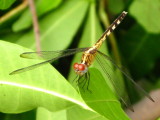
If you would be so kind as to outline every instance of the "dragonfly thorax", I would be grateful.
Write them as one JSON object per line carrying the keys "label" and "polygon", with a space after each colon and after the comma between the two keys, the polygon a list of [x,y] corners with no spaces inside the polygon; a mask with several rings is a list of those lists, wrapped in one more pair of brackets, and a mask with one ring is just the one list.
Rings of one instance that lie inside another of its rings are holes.
{"label": "dragonfly thorax", "polygon": [[88,68],[85,64],[81,63],[74,63],[73,67],[75,72],[77,72],[75,73],[81,76],[85,74],[88,70]]}

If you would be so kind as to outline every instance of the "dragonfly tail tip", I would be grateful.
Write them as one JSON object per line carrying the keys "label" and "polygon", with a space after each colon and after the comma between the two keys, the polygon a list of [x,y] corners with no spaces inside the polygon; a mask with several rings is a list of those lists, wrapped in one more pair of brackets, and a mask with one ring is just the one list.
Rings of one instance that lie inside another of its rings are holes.
{"label": "dragonfly tail tip", "polygon": [[123,11],[123,13],[127,14],[129,12]]}

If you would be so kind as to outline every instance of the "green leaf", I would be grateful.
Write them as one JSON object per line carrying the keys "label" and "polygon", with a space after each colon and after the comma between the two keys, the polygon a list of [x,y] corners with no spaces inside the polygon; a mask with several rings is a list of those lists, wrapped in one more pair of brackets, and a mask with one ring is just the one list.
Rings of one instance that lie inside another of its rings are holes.
{"label": "green leaf", "polygon": [[3,9],[1,10],[9,8],[16,0],[0,0],[0,9]]}
{"label": "green leaf", "polygon": [[110,87],[106,82],[104,77],[102,76],[101,71],[98,70],[94,68],[90,68],[90,86],[89,90],[90,89],[92,93],[84,91],[83,89],[79,89],[81,90],[81,94],[83,98],[87,104],[89,106],[94,110],[103,116],[110,120],[119,120],[119,118],[123,119],[124,120],[129,120],[129,119],[122,109],[121,110],[121,106],[119,102],[116,98],[114,93],[113,92],[110,88]]}
{"label": "green leaf", "polygon": [[109,120],[95,112],[90,111],[83,109],[82,108],[78,106],[73,106],[75,107],[71,107],[65,110],[63,110],[55,112],[51,112],[43,108],[38,108],[37,113],[37,119],[35,120],[57,120],[55,119],[60,120],[90,120],[88,119],[95,120]]}
{"label": "green leaf", "polygon": [[[91,93],[86,90],[85,92],[82,88],[83,84],[79,87],[81,95],[85,101],[90,107],[101,115],[108,119],[113,120],[119,120],[119,118],[124,119],[122,120],[127,120],[129,119],[125,114],[121,108],[119,101],[116,99],[113,88],[111,82],[103,71],[101,70],[99,64],[98,66],[95,60],[93,64],[89,69],[90,74],[90,78],[89,91],[90,89],[92,93]],[[102,29],[96,15],[95,4],[91,4],[90,7],[90,9],[87,21],[84,31],[83,35],[79,44],[79,47],[89,47],[95,44],[95,43],[101,35],[102,33]],[[115,79],[112,77],[116,76],[110,68],[104,64],[103,65],[108,68],[108,74],[110,74],[111,79]],[[76,56],[73,61],[73,63],[80,61],[81,57],[80,55],[76,55]],[[105,45],[103,45],[100,50],[107,54],[108,54],[107,49]],[[69,78],[69,80],[73,81],[74,77],[73,79],[72,77],[74,73],[72,72],[71,71]],[[112,68],[111,64],[112,63],[108,62],[109,66]],[[72,85],[76,87],[77,82],[76,84],[76,82]],[[118,86],[122,89],[123,92],[123,89],[122,86]]]}
{"label": "green leaf", "polygon": [[50,11],[54,9],[59,5],[61,5],[59,4],[63,1],[61,0],[53,0],[55,1],[51,0],[44,0],[46,1],[42,0],[44,1],[39,0],[36,5],[38,6],[36,6],[37,8],[37,12],[38,16],[41,16]]}
{"label": "green leaf", "polygon": [[160,8],[159,10],[160,6],[160,1],[158,0],[153,0],[155,1],[149,0],[134,0],[131,6],[130,7],[129,11],[130,11],[129,13],[135,18],[140,25],[144,27],[145,30],[151,33],[160,33],[160,25],[158,21],[160,21]]}
{"label": "green leaf", "polygon": [[103,116],[102,116],[99,114],[95,112],[90,111],[80,108],[82,107],[76,106],[75,107],[68,109],[66,113],[67,113],[67,116],[68,120],[76,120],[74,119],[79,120],[90,120],[88,119],[95,120],[109,120]]}
{"label": "green leaf", "polygon": [[160,118],[156,119],[159,120],[160,120]]}
{"label": "green leaf", "polygon": [[[35,120],[36,116],[36,111],[34,110],[30,110],[32,111],[29,111],[17,114],[3,114],[1,112],[0,116],[1,120]],[[3,117],[1,116],[3,115]]]}
{"label": "green leaf", "polygon": [[136,25],[131,28],[126,36],[121,40],[121,44],[120,46],[123,52],[125,59],[128,60],[128,65],[129,65],[131,69],[130,69],[133,76],[137,77],[141,77],[145,75],[151,71],[154,67],[155,66],[155,62],[160,56],[160,48],[159,46],[160,42],[159,37],[160,39],[160,35],[158,35],[148,34],[141,26],[137,25]]}
{"label": "green leaf", "polygon": [[124,8],[124,4],[123,0],[109,0],[108,3],[108,7],[110,11],[114,14],[117,14],[122,12]]}
{"label": "green leaf", "polygon": [[[37,115],[36,120],[67,120],[66,110],[63,110],[55,112],[51,112],[45,109],[46,108],[41,108],[41,107],[37,109]],[[69,107],[68,109],[70,109]]]}
{"label": "green leaf", "polygon": [[160,78],[158,78],[157,81],[156,85],[154,86],[155,88],[153,89],[157,88],[156,89],[158,88],[159,90],[160,86]]}
{"label": "green leaf", "polygon": [[18,42],[16,41],[25,33],[20,32],[16,33],[10,32],[6,34],[4,32],[1,36],[0,34],[0,39],[3,40],[14,43]]}
{"label": "green leaf", "polygon": [[37,107],[44,107],[49,110],[52,111],[56,111],[60,110],[65,109],[74,105],[77,104],[87,109],[89,109],[83,101],[82,99],[75,89],[65,80],[63,76],[58,73],[51,65],[47,64],[40,67],[40,68],[29,71],[19,74],[13,75],[9,75],[10,72],[16,69],[28,66],[37,63],[41,62],[41,60],[25,59],[19,58],[19,54],[30,50],[14,44],[2,41],[0,41],[0,50],[1,54],[0,59],[1,59],[0,66],[1,70],[0,79],[0,86],[1,84],[0,91],[0,111],[4,113],[19,113],[33,109]]}
{"label": "green leaf", "polygon": [[[81,24],[87,10],[89,2],[83,0],[77,1],[72,1],[72,0],[63,4],[63,6],[55,11],[56,12],[51,13],[42,20],[40,22],[41,37],[41,41],[42,49],[45,50],[52,50],[63,49],[67,47],[71,42],[71,41],[78,29],[80,25]],[[30,31],[20,38],[17,43],[23,46],[33,49],[35,49],[35,44],[33,31],[31,29]],[[61,44],[62,43],[64,44]]]}
{"label": "green leaf", "polygon": [[[38,0],[35,5],[36,5],[36,8],[37,16],[40,17],[43,15],[44,15],[48,12],[56,8],[62,1],[63,0],[53,0],[55,1],[51,0]],[[12,27],[13,31],[17,32],[25,29],[30,27],[32,24],[32,20],[31,11],[28,9],[25,11],[24,12],[18,20],[14,23]]]}

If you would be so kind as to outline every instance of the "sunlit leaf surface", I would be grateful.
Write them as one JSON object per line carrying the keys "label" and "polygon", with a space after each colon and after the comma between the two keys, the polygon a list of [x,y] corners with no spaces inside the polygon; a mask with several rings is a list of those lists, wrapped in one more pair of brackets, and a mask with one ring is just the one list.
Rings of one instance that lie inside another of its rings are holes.
{"label": "sunlit leaf surface", "polygon": [[45,108],[51,111],[55,111],[68,108],[76,104],[80,104],[78,105],[85,107],[83,108],[88,108],[84,103],[83,101],[77,92],[63,77],[63,76],[58,73],[50,64],[42,66],[40,68],[29,71],[19,74],[13,75],[9,75],[10,72],[16,69],[28,66],[42,61],[38,60],[24,59],[19,57],[19,54],[29,50],[17,45],[2,41],[0,41],[0,50],[1,54],[0,59],[1,59],[0,66],[1,70],[0,81],[1,88],[0,86],[0,103],[1,103],[0,107],[0,111],[6,113],[18,113],[30,110],[40,106]]}

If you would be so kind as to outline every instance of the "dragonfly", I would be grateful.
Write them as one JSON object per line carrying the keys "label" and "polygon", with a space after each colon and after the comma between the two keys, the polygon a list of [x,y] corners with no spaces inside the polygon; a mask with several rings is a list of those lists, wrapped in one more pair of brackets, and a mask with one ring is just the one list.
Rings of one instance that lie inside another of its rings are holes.
{"label": "dragonfly", "polygon": [[[77,74],[78,82],[79,84],[79,80],[82,78],[86,78],[83,80],[85,80],[84,85],[87,84],[87,89],[88,89],[90,77],[88,70],[92,63],[93,63],[95,59],[108,77],[107,68],[105,67],[101,64],[101,58],[100,60],[98,56],[100,56],[104,58],[104,60],[108,60],[125,75],[137,88],[143,92],[145,96],[147,96],[153,103],[154,101],[150,95],[142,88],[125,72],[113,61],[110,57],[98,50],[109,35],[114,31],[116,27],[120,24],[127,14],[126,10],[125,12],[124,10],[113,22],[106,30],[98,40],[92,47],[82,48],[69,49],[65,50],[53,51],[48,51],[30,52],[26,52],[21,54],[20,57],[26,58],[35,59],[35,56],[39,55],[38,56],[46,60],[40,63],[35,64],[27,67],[21,68],[10,73],[10,75],[16,74],[30,70],[31,70],[45,64],[50,63],[58,59],[72,55],[77,54],[75,53],[83,52],[82,55],[80,63],[74,63],[73,68],[76,74]],[[128,106],[127,102],[118,94],[119,90],[112,79],[110,79],[115,89],[118,96],[125,105]]]}

